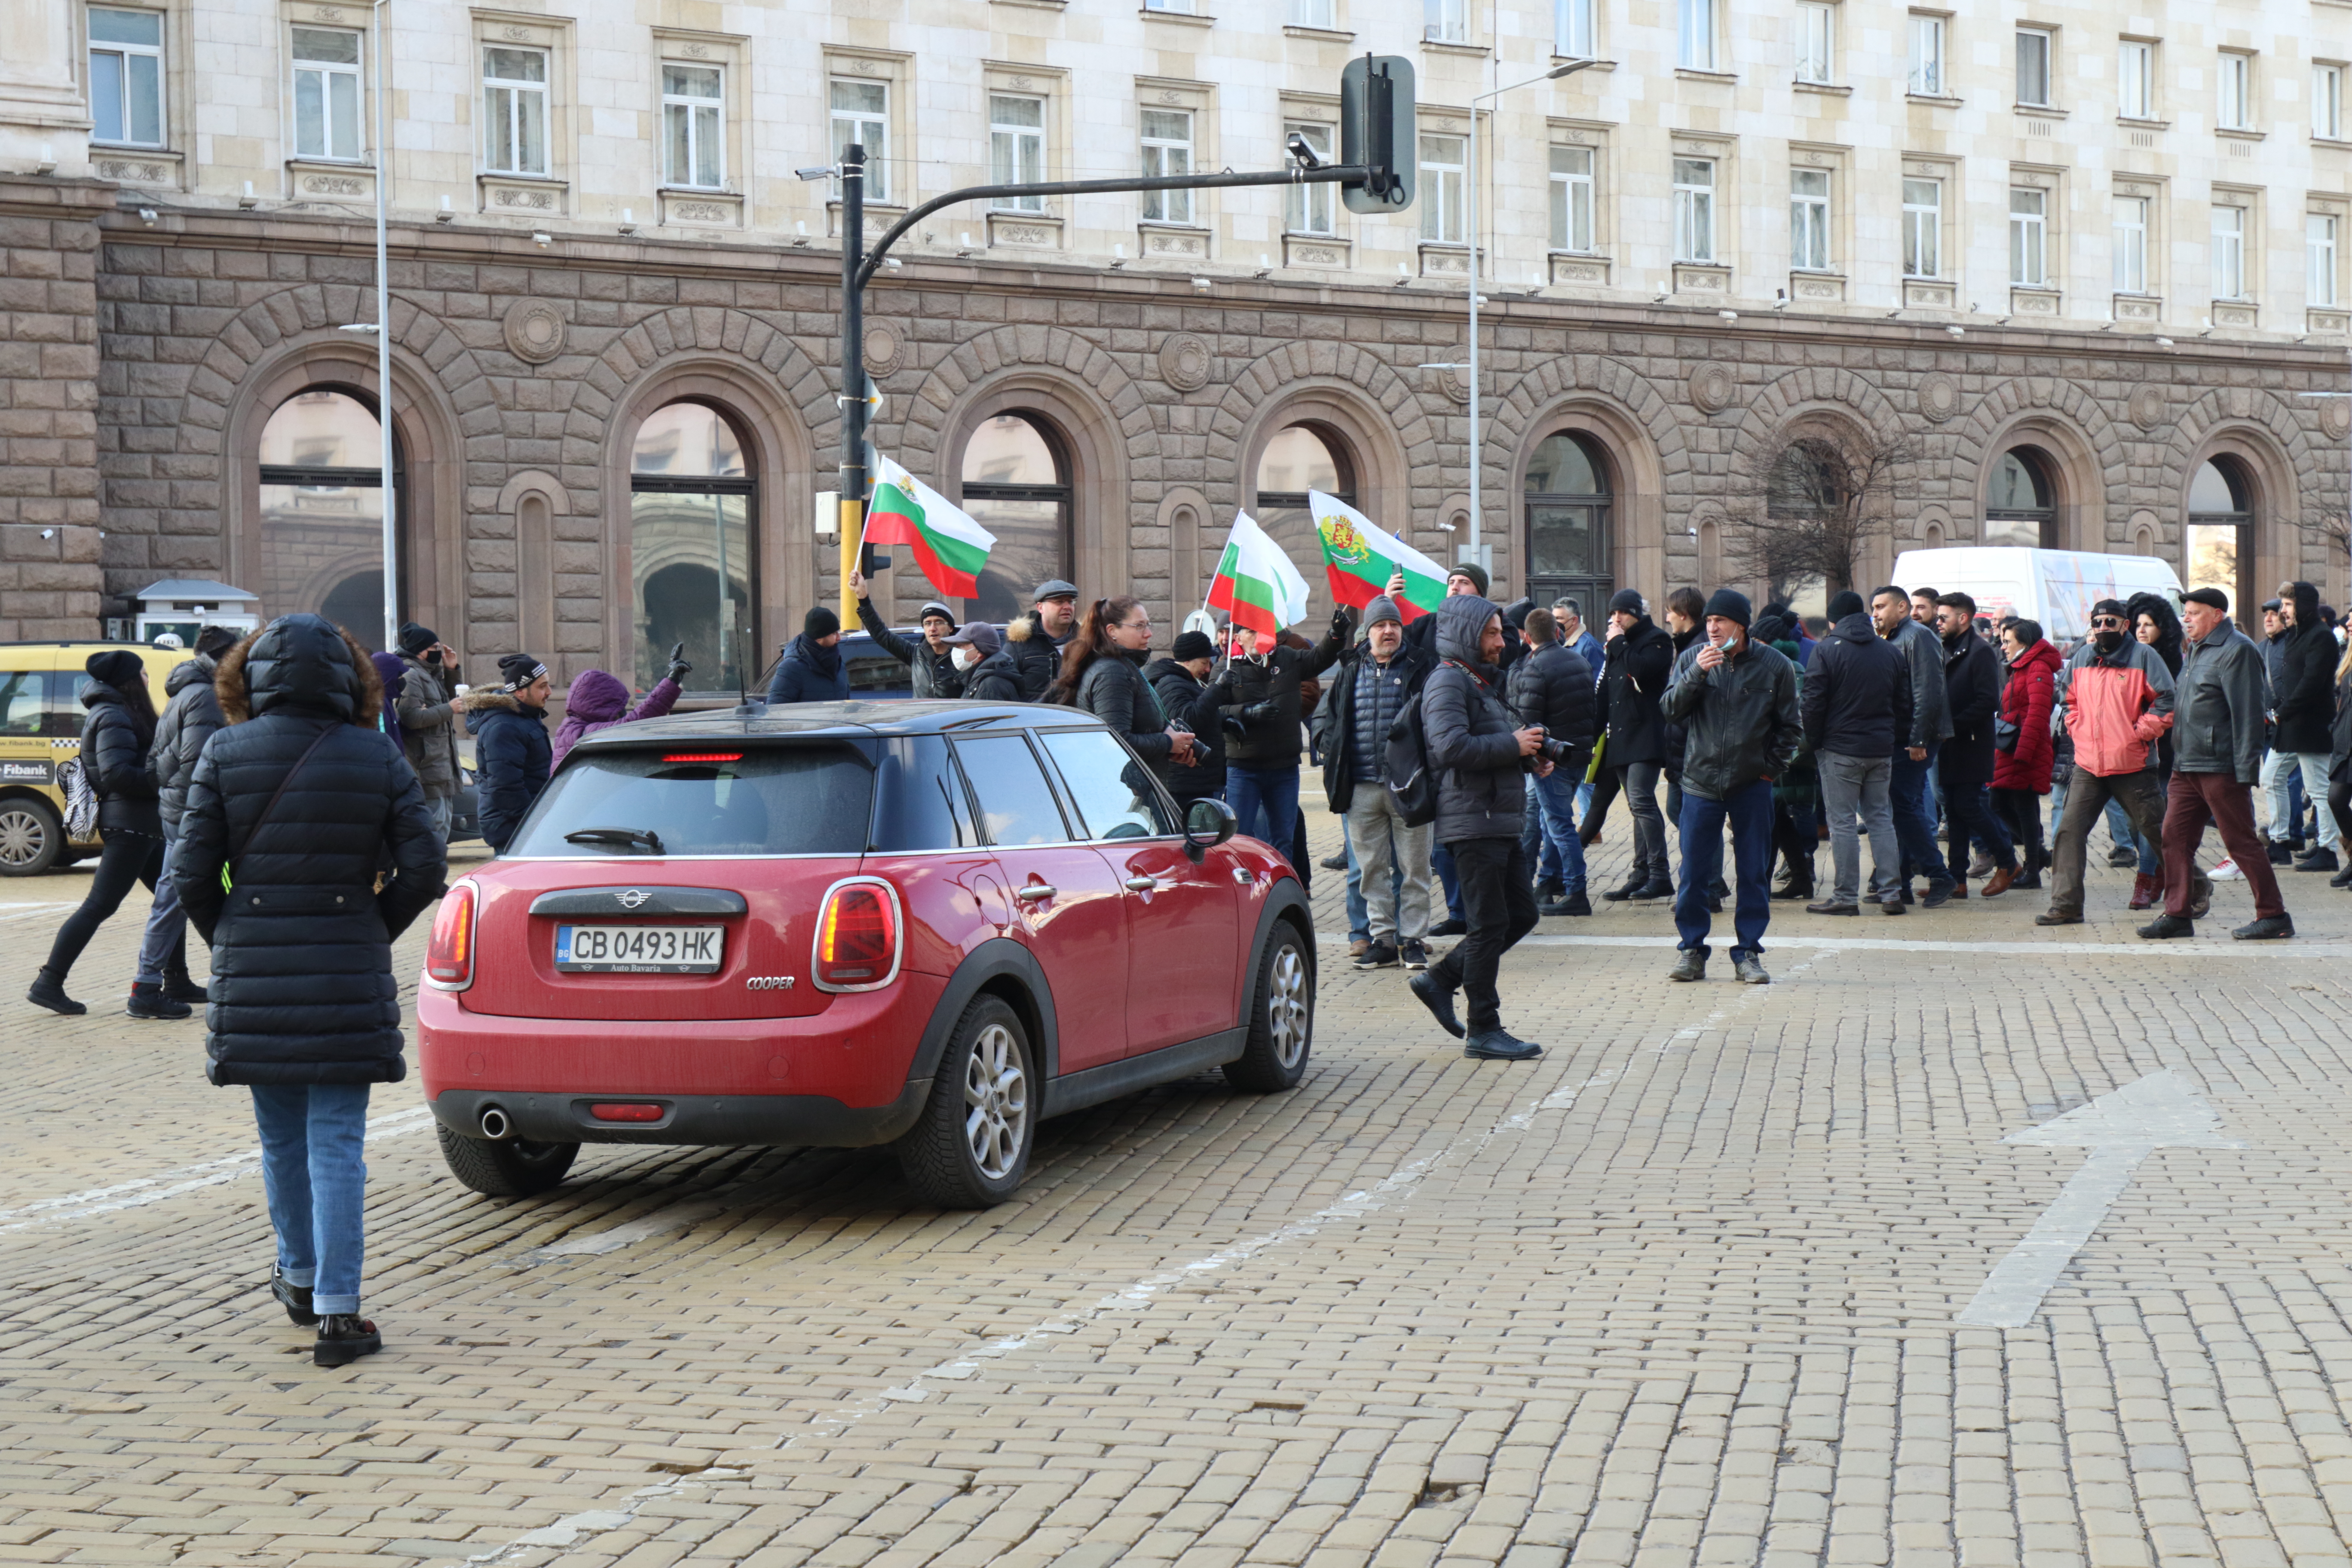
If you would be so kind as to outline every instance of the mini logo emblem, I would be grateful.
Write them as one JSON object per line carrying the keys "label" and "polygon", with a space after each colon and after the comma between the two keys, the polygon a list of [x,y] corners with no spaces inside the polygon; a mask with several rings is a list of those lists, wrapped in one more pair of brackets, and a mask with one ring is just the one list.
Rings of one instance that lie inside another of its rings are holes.
{"label": "mini logo emblem", "polygon": [[749,976],[746,981],[747,989],[757,991],[779,991],[793,989],[795,978],[788,975]]}
{"label": "mini logo emblem", "polygon": [[625,908],[634,910],[645,903],[649,896],[641,889],[631,889],[617,895],[618,900]]}

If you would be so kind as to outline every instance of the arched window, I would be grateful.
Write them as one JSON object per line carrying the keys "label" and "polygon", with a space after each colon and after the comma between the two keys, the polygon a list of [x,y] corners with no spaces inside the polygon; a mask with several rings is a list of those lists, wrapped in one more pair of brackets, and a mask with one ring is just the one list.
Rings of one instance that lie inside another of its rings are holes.
{"label": "arched window", "polygon": [[[742,437],[724,415],[705,404],[678,401],[657,409],[640,425],[632,447],[630,531],[634,646],[633,683],[642,690],[659,680],[674,647],[683,642],[695,689],[710,694],[736,692],[753,672],[744,666],[753,637],[751,606],[756,601],[756,567],[751,521],[756,510],[756,481],[750,477]],[[554,650],[530,649],[545,660]]]}
{"label": "arched window", "polygon": [[2036,447],[2021,447],[2004,452],[1994,468],[1987,496],[1982,543],[2044,548],[2058,548],[2057,510],[2053,464],[2048,456]]}
{"label": "arched window", "polygon": [[1352,507],[1358,505],[1356,468],[1345,441],[1337,432],[1317,424],[1302,423],[1286,426],[1275,433],[1260,454],[1255,475],[1254,517],[1301,573],[1309,586],[1308,618],[1295,629],[1311,637],[1316,623],[1328,617],[1332,606],[1319,532],[1310,509],[1309,491],[1330,495]]}
{"label": "arched window", "polygon": [[1599,624],[1614,588],[1612,547],[1612,493],[1607,460],[1595,442],[1582,435],[1562,432],[1547,437],[1538,445],[1528,465],[1523,487],[1529,568],[1528,594],[1546,606],[1563,596],[1577,598],[1587,622]]}
{"label": "arched window", "polygon": [[2254,566],[2251,530],[2255,521],[2252,485],[2243,466],[2234,458],[2223,456],[2203,462],[2193,475],[2188,495],[2187,587],[2215,586],[2228,594],[2242,623],[2247,621],[2245,608],[2260,600],[2251,585]]}
{"label": "arched window", "polygon": [[[349,392],[313,387],[294,395],[269,416],[259,447],[260,581],[255,584],[265,617],[315,611],[342,627],[373,652],[383,644],[383,504],[380,428],[373,409]],[[399,451],[395,442],[394,495],[404,494]],[[400,583],[399,613],[407,615],[407,583]]]}
{"label": "arched window", "polygon": [[1049,579],[1070,579],[1071,490],[1067,467],[1057,441],[1042,420],[1023,413],[1003,413],[985,420],[967,439],[961,469],[963,510],[996,538],[979,582],[979,594],[968,611],[971,617],[1001,624],[1030,609],[1037,585]]}

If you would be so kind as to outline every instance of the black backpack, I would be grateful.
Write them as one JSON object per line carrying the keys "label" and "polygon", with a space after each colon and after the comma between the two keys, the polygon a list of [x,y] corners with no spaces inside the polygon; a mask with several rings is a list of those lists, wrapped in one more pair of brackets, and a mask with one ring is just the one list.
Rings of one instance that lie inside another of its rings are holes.
{"label": "black backpack", "polygon": [[1408,826],[1424,826],[1436,819],[1439,809],[1439,772],[1431,764],[1422,708],[1426,680],[1403,705],[1390,729],[1385,756],[1388,789],[1393,805]]}

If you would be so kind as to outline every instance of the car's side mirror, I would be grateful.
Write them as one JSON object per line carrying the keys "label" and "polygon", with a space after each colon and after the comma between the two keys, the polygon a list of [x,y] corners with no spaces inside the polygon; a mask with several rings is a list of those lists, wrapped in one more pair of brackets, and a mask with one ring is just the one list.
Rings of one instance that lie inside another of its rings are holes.
{"label": "car's side mirror", "polygon": [[1187,812],[1184,834],[1188,857],[1197,864],[1209,848],[1225,843],[1236,835],[1238,825],[1237,816],[1225,802],[1213,798],[1204,798],[1192,802]]}

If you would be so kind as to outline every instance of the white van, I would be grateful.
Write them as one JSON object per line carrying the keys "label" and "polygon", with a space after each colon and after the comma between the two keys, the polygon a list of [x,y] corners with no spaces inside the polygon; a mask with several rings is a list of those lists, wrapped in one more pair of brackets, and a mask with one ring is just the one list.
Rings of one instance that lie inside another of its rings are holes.
{"label": "white van", "polygon": [[1902,552],[1896,560],[1892,580],[1910,591],[1930,586],[1938,593],[1963,592],[1974,598],[1979,613],[1997,621],[2011,614],[2037,621],[2053,642],[2087,637],[2090,605],[2103,598],[2127,601],[2137,593],[2163,593],[2178,609],[2184,589],[2171,565],[2158,557],[2002,546],[1953,546]]}

